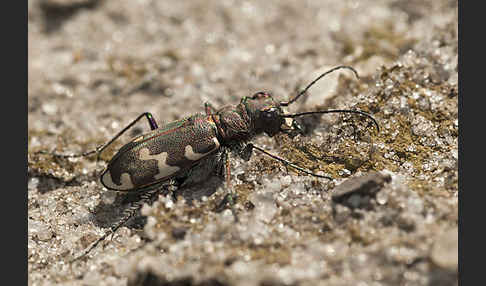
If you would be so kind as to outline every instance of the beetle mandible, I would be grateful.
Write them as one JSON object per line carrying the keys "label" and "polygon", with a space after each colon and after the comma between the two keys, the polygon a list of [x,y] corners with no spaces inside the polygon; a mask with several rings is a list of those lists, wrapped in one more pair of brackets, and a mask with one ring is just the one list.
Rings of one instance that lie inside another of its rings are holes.
{"label": "beetle mandible", "polygon": [[102,173],[100,179],[103,186],[110,190],[140,194],[140,199],[127,209],[122,219],[74,260],[87,254],[99,243],[133,217],[143,204],[158,195],[164,187],[172,191],[178,188],[201,182],[214,172],[225,177],[228,191],[218,209],[229,203],[236,222],[238,218],[233,207],[236,196],[232,190],[230,182],[230,174],[229,153],[235,153],[248,161],[254,149],[304,173],[320,178],[333,179],[327,176],[315,174],[248,142],[251,138],[263,133],[271,137],[279,133],[293,133],[299,127],[293,123],[290,127],[284,119],[313,114],[336,113],[354,113],[371,119],[379,132],[378,122],[369,114],[358,110],[333,110],[315,111],[291,114],[284,114],[282,107],[288,106],[296,101],[314,84],[324,76],[338,69],[349,69],[359,78],[355,69],[349,66],[337,66],[320,75],[289,101],[277,102],[268,92],[258,92],[249,97],[243,97],[238,105],[228,105],[216,110],[209,102],[205,102],[205,114],[196,114],[159,127],[151,113],[144,112],[106,143],[99,146],[94,150],[80,154],[61,154],[42,151],[40,153],[53,155],[59,157],[80,157],[97,154],[98,158],[103,151],[142,118],[148,119],[151,131],[138,136],[118,150]]}

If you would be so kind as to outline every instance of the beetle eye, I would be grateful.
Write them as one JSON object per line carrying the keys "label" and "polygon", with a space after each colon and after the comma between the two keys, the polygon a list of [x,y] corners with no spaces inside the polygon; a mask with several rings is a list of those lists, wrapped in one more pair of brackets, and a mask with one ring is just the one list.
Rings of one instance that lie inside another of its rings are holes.
{"label": "beetle eye", "polygon": [[268,118],[276,117],[277,113],[277,108],[273,107],[263,110],[264,115],[267,119]]}

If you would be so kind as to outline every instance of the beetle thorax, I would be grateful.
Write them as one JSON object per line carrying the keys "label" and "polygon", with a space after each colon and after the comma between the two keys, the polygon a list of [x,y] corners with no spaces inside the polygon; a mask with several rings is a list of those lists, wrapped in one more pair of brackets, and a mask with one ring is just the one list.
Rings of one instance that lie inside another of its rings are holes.
{"label": "beetle thorax", "polygon": [[249,139],[252,135],[251,121],[243,105],[239,104],[235,106],[227,106],[220,109],[217,113],[215,119],[216,124],[220,135],[222,140],[228,142],[236,140],[245,140]]}

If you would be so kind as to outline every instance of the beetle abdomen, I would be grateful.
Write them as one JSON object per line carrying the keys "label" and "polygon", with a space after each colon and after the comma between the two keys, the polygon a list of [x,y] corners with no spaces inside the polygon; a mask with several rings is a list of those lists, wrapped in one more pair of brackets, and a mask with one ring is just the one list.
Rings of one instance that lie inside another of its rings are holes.
{"label": "beetle abdomen", "polygon": [[101,182],[106,188],[119,191],[129,191],[170,179],[180,171],[186,170],[202,158],[219,149],[220,143],[216,137],[217,131],[216,125],[209,116],[197,115],[170,123],[165,126],[140,136],[136,138],[131,142],[122,147],[109,163],[107,168],[101,176]]}

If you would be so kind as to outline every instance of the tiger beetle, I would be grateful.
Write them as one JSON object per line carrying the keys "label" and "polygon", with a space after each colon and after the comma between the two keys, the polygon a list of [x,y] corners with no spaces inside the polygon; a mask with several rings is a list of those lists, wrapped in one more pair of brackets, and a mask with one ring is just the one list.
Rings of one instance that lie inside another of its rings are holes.
{"label": "tiger beetle", "polygon": [[238,105],[227,105],[217,110],[209,102],[205,102],[205,114],[197,114],[169,123],[165,126],[159,127],[151,113],[146,112],[140,115],[106,143],[99,146],[94,150],[79,154],[61,154],[42,151],[40,153],[64,158],[81,157],[97,154],[97,160],[104,150],[142,118],[146,118],[152,131],[138,136],[118,150],[102,173],[100,179],[103,186],[110,190],[140,194],[139,199],[126,210],[121,220],[111,226],[109,230],[74,260],[81,258],[90,252],[96,245],[123,225],[136,214],[143,204],[152,200],[164,189],[173,192],[179,188],[203,182],[213,173],[221,177],[225,177],[228,192],[217,209],[221,210],[229,205],[237,223],[238,218],[233,207],[237,196],[231,188],[229,156],[231,151],[248,162],[253,151],[256,150],[299,171],[312,176],[332,180],[330,177],[313,173],[248,142],[257,135],[264,133],[271,137],[279,133],[291,134],[299,129],[295,121],[290,125],[286,122],[286,118],[294,118],[306,115],[332,113],[351,113],[360,115],[371,119],[379,132],[378,123],[370,114],[357,110],[330,110],[285,114],[282,109],[297,101],[309,88],[326,75],[338,69],[349,69],[360,79],[355,69],[349,66],[337,66],[322,74],[311,82],[306,88],[288,101],[278,102],[268,92],[258,92],[249,97],[243,97]]}

